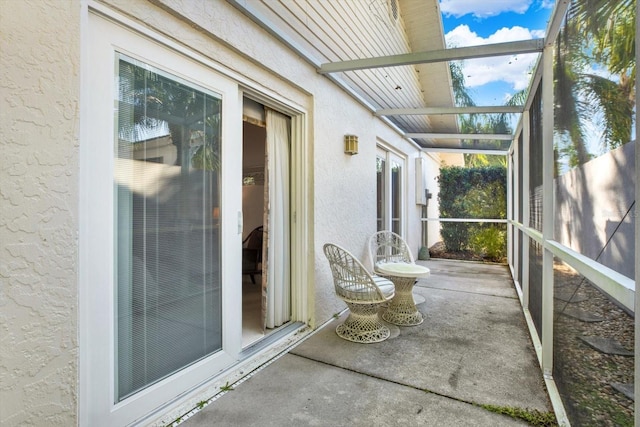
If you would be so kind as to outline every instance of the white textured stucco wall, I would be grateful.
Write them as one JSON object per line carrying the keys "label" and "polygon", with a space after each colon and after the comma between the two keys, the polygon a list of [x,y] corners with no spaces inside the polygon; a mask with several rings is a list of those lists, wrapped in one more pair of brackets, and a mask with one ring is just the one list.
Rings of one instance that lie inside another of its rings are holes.
{"label": "white textured stucco wall", "polygon": [[[78,216],[78,135],[80,84],[81,0],[0,0],[1,109],[0,214],[0,425],[77,425],[78,394],[77,248]],[[344,245],[365,260],[365,243],[376,227],[375,159],[377,142],[382,140],[407,158],[407,233],[414,247],[420,236],[419,206],[415,205],[413,185],[416,149],[329,80],[223,0],[101,0],[116,10],[208,57],[308,113],[307,140],[311,151],[312,213],[308,232],[312,237],[310,257],[315,260],[312,316],[318,325],[346,306],[336,297],[322,246],[328,240]],[[356,133],[360,141],[360,153],[354,157],[343,154],[343,135]]]}
{"label": "white textured stucco wall", "polygon": [[[158,8],[143,0],[102,0],[115,8],[126,12],[131,18],[143,20],[146,25],[185,43],[190,47],[306,109],[309,115],[308,141],[312,149],[313,201],[312,248],[315,252],[315,304],[312,309],[316,324],[320,324],[345,307],[344,303],[336,298],[327,262],[322,251],[322,245],[329,241],[343,245],[362,258],[366,258],[365,246],[367,239],[376,229],[376,192],[375,169],[376,144],[379,140],[396,147],[399,152],[407,156],[407,214],[410,219],[407,235],[418,237],[413,246],[419,244],[420,222],[414,218],[421,213],[413,197],[416,149],[327,78],[317,73],[315,69],[224,0],[210,1],[153,0]],[[354,156],[345,155],[343,151],[344,134],[354,134],[359,136],[359,154]]]}
{"label": "white textured stucco wall", "polygon": [[2,90],[0,109],[0,377],[0,425],[51,425],[70,426],[77,424],[77,204],[79,72],[80,52],[80,1],[41,0],[23,1],[0,0],[0,86]]}

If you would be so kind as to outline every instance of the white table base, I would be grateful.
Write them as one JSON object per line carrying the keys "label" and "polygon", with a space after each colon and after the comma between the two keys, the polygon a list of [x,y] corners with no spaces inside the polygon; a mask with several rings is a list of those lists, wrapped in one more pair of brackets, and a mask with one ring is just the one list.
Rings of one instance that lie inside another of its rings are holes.
{"label": "white table base", "polygon": [[421,324],[424,320],[422,314],[417,310],[412,292],[416,279],[412,277],[386,276],[393,281],[395,288],[395,295],[389,303],[388,308],[381,317],[388,322],[400,326],[413,326]]}

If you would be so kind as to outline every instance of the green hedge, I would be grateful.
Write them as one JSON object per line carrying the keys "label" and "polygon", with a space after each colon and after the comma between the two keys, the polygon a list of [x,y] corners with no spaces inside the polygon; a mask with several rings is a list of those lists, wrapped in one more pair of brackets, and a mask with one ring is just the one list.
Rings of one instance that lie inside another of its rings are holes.
{"label": "green hedge", "polygon": [[[459,167],[442,167],[439,178],[440,189],[438,198],[441,218],[477,218],[502,219],[506,218],[506,168],[499,166],[469,168]],[[494,261],[502,261],[506,255],[506,224],[476,223],[457,223],[443,222],[441,232],[447,251],[458,252],[469,250]]]}

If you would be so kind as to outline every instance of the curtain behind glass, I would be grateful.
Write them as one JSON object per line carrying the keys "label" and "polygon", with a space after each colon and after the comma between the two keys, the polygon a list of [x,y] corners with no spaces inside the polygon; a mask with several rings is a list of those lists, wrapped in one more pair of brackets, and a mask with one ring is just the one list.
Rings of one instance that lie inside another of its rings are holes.
{"label": "curtain behind glass", "polygon": [[220,245],[217,220],[213,216],[213,208],[219,206],[219,150],[221,101],[213,95],[189,86],[176,77],[169,76],[144,64],[121,57],[118,63],[118,83],[119,93],[115,172],[117,200],[116,222],[116,402],[220,349],[221,345]]}
{"label": "curtain behind glass", "polygon": [[263,299],[266,303],[265,320],[264,324],[266,328],[272,328],[280,326],[289,321],[291,316],[290,303],[290,272],[289,257],[290,249],[289,198],[290,192],[289,177],[290,163],[289,159],[290,147],[290,119],[282,114],[267,108],[266,113],[267,143],[268,197],[268,208],[265,246],[267,245],[266,273],[263,279]]}

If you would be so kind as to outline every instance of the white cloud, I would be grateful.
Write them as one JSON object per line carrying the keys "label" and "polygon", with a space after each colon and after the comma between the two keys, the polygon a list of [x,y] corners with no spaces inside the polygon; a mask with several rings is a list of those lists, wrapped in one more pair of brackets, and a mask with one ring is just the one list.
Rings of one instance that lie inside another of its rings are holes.
{"label": "white cloud", "polygon": [[555,5],[555,0],[542,0],[540,7],[542,9],[553,9],[553,8]]}
{"label": "white cloud", "polygon": [[[537,58],[538,54],[519,54],[506,56],[474,59],[463,61],[462,66],[467,87],[475,87],[494,82],[501,81],[509,83],[515,92],[521,90],[528,86],[530,78],[529,74]],[[448,47],[454,47],[475,46],[538,38],[531,30],[517,26],[510,28],[502,28],[486,38],[479,36],[466,25],[460,25],[445,35],[445,39]]]}
{"label": "white cloud", "polygon": [[619,81],[619,76],[611,74],[606,68],[595,63],[589,63],[583,67],[580,71],[581,73],[593,75],[601,77],[617,82]]}
{"label": "white cloud", "polygon": [[530,39],[534,38],[532,31],[526,28],[518,26],[508,28],[504,27],[498,30],[493,34],[485,38],[480,36],[471,30],[468,25],[460,25],[449,32],[444,36],[448,47],[474,46]]}
{"label": "white cloud", "polygon": [[546,37],[546,30],[531,30],[531,35],[535,38],[542,38]]}
{"label": "white cloud", "polygon": [[477,0],[473,1],[467,0],[440,0],[440,8],[442,13],[448,16],[460,17],[465,15],[470,14],[478,18],[485,18],[498,15],[505,12],[525,13],[531,5],[533,0]]}

